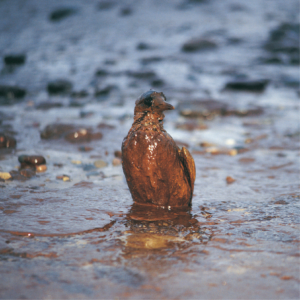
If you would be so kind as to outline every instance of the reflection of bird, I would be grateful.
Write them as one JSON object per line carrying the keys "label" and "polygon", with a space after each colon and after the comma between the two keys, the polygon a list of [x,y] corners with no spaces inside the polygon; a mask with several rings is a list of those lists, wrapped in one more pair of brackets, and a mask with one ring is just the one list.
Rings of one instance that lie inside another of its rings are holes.
{"label": "reflection of bird", "polygon": [[193,192],[196,173],[194,160],[188,150],[184,147],[180,150],[172,138],[163,128],[163,120],[164,116],[163,111],[175,109],[173,106],[165,102],[166,98],[163,93],[159,93],[154,91],[148,91],[140,96],[135,103],[134,118],[134,122],[128,134],[123,140],[122,149],[123,170],[131,193],[134,201],[141,204],[149,204],[163,206],[184,206],[191,205],[191,201]]}

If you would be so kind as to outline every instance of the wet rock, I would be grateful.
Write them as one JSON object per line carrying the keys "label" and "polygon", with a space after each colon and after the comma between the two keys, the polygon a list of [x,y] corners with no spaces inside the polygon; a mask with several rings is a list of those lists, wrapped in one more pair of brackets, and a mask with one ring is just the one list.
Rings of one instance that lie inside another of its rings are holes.
{"label": "wet rock", "polygon": [[67,80],[62,79],[58,79],[49,83],[48,84],[47,88],[49,95],[62,95],[70,93],[72,89],[72,83]]}
{"label": "wet rock", "polygon": [[11,174],[7,172],[0,172],[0,178],[4,180],[8,180],[12,178]]}
{"label": "wet rock", "polygon": [[228,90],[242,91],[255,92],[263,92],[268,84],[269,81],[267,80],[235,80],[230,82],[229,82],[225,85],[225,89]]}
{"label": "wet rock", "polygon": [[16,142],[15,138],[12,137],[6,134],[0,132],[0,149],[12,149],[16,148]]}
{"label": "wet rock", "polygon": [[62,103],[58,102],[42,102],[35,106],[36,109],[41,110],[48,110],[54,108],[58,108],[63,106]]}
{"label": "wet rock", "polygon": [[94,162],[94,166],[97,168],[103,168],[107,166],[107,163],[105,161],[101,160],[98,160]]}
{"label": "wet rock", "polygon": [[35,155],[21,155],[18,157],[18,161],[22,164],[26,164],[29,165],[36,166],[44,164],[46,164],[46,161],[44,157],[43,156]]}
{"label": "wet rock", "polygon": [[44,165],[40,165],[36,166],[36,172],[39,173],[45,172],[47,170],[47,166],[43,164]]}
{"label": "wet rock", "polygon": [[182,51],[187,52],[196,52],[205,50],[209,50],[217,48],[217,44],[213,41],[209,39],[201,38],[194,38],[190,40],[183,44],[182,49]]}
{"label": "wet rock", "polygon": [[65,136],[65,140],[71,143],[78,143],[89,142],[93,140],[98,140],[102,138],[102,133],[98,132],[94,133],[87,129],[79,129],[77,130],[76,130],[66,134]]}
{"label": "wet rock", "polygon": [[26,95],[26,90],[23,88],[16,86],[4,85],[0,85],[0,105],[10,105],[15,103],[15,101],[19,100],[25,97]]}
{"label": "wet rock", "polygon": [[11,54],[4,56],[4,63],[9,66],[12,65],[22,65],[24,64],[26,59],[26,55],[24,54]]}
{"label": "wet rock", "polygon": [[41,138],[44,139],[58,139],[62,137],[67,133],[75,129],[75,126],[70,124],[63,124],[57,123],[59,124],[51,124],[47,125],[41,133]]}
{"label": "wet rock", "polygon": [[122,160],[119,158],[114,158],[112,161],[113,166],[117,166],[122,164]]}
{"label": "wet rock", "polygon": [[226,179],[227,184],[231,184],[236,181],[236,180],[229,176],[227,176]]}
{"label": "wet rock", "polygon": [[51,13],[49,17],[50,21],[55,22],[61,21],[62,20],[70,16],[75,14],[77,11],[76,9],[72,8],[68,7],[70,8],[64,7],[66,8],[60,8],[55,10]]}

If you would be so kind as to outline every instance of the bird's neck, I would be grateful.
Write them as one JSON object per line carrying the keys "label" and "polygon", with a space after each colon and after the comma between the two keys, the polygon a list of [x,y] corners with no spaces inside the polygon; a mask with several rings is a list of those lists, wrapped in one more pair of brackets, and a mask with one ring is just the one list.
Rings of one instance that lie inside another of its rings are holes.
{"label": "bird's neck", "polygon": [[135,130],[139,129],[142,127],[144,128],[155,129],[158,131],[164,131],[163,124],[164,114],[161,112],[152,113],[148,112],[139,112],[135,114],[134,118],[134,122],[132,126]]}

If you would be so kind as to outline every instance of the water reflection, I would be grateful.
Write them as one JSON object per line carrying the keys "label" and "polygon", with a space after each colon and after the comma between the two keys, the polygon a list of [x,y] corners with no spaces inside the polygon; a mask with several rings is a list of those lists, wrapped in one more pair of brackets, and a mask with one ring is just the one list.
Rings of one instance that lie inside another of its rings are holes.
{"label": "water reflection", "polygon": [[206,243],[211,238],[211,234],[208,234],[206,230],[201,228],[200,224],[196,218],[191,212],[191,208],[166,208],[155,206],[148,206],[136,204],[133,204],[129,212],[126,216],[125,225],[128,229],[122,239],[125,243],[126,247],[150,249],[169,248],[173,248],[175,243],[185,243],[189,241]]}

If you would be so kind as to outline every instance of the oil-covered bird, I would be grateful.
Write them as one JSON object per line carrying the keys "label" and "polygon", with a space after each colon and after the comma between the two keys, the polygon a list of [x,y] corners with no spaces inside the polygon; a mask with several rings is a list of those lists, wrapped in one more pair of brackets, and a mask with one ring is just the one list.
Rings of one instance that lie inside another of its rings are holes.
{"label": "oil-covered bird", "polygon": [[123,170],[133,199],[137,204],[153,205],[167,207],[190,206],[191,204],[196,174],[194,159],[185,147],[180,149],[170,135],[163,128],[164,111],[169,110],[174,110],[173,106],[166,102],[166,98],[163,93],[150,90],[141,95],[135,102],[134,117],[134,121],[131,128],[122,143],[122,162]]}

